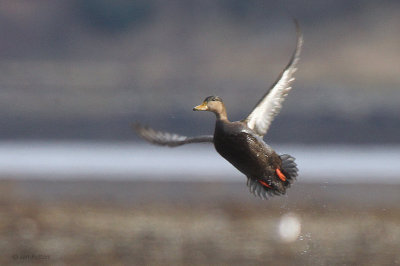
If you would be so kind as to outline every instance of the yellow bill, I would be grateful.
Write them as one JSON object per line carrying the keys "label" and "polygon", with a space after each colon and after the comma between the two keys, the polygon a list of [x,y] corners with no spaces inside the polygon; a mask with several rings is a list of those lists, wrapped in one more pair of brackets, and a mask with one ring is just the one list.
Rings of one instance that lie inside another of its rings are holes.
{"label": "yellow bill", "polygon": [[205,102],[201,103],[203,104],[194,107],[193,110],[196,111],[207,111],[208,109],[207,103]]}

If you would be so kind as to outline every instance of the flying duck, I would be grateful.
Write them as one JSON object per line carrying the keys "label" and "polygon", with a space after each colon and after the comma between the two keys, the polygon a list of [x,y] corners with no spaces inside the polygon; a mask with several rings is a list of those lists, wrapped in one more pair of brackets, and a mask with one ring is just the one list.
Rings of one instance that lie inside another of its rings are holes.
{"label": "flying duck", "polygon": [[298,170],[295,158],[287,154],[279,155],[268,145],[264,142],[263,137],[267,132],[273,119],[280,111],[282,103],[292,87],[303,42],[303,38],[298,24],[295,20],[297,35],[297,43],[296,48],[288,64],[268,91],[258,102],[250,114],[244,120],[229,122],[225,106],[221,98],[217,96],[206,97],[202,104],[193,108],[194,111],[208,111],[216,114],[216,121],[214,135],[190,137],[155,130],[137,123],[133,125],[137,134],[152,144],[173,147],[191,143],[213,143],[217,152],[247,177],[247,185],[251,193],[261,198],[266,199],[274,195],[283,195],[298,175]]}

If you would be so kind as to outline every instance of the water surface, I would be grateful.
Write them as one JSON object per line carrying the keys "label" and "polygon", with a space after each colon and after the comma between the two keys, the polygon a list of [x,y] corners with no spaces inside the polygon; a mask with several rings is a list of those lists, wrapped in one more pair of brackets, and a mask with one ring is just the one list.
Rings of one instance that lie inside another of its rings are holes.
{"label": "water surface", "polygon": [[[119,178],[131,180],[149,179],[164,180],[214,180],[241,181],[244,176],[216,153],[212,145],[202,144],[176,148],[168,148],[128,142],[0,142],[0,176],[7,179],[30,178],[68,179],[81,177],[90,178],[112,179]],[[283,145],[271,145],[280,153],[289,153],[295,157],[300,169],[299,181],[312,182],[345,182],[400,183],[400,146],[373,146],[369,145],[361,146],[336,145],[318,146]]]}

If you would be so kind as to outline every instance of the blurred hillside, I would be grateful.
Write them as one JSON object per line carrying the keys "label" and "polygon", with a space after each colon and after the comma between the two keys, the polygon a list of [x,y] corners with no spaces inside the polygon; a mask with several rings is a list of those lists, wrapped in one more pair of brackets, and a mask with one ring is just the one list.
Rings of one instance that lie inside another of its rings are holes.
{"label": "blurred hillside", "polygon": [[279,2],[255,0],[249,1],[230,0],[174,1],[167,4],[160,0],[111,1],[100,0],[72,1],[64,0],[4,1],[0,3],[0,32],[3,37],[0,43],[0,111],[2,115],[0,139],[88,139],[119,140],[136,139],[128,125],[138,120],[165,130],[172,130],[186,134],[201,134],[212,132],[213,120],[212,116],[192,112],[191,108],[209,95],[216,94],[224,99],[232,120],[243,118],[273,82],[288,61],[295,44],[295,33],[292,17],[299,18],[305,38],[305,43],[297,79],[280,115],[274,123],[268,136],[274,142],[319,142],[394,143],[400,141],[400,79],[398,62],[400,58],[400,3],[396,1],[289,1]]}

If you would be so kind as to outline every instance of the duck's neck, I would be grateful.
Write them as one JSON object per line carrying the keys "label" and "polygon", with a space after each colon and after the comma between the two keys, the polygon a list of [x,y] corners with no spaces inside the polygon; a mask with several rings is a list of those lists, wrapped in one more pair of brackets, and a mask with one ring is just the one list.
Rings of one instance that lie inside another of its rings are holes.
{"label": "duck's neck", "polygon": [[227,112],[226,114],[226,110],[225,108],[221,108],[223,109],[218,112],[215,112],[215,113],[217,120],[222,121],[228,121]]}

